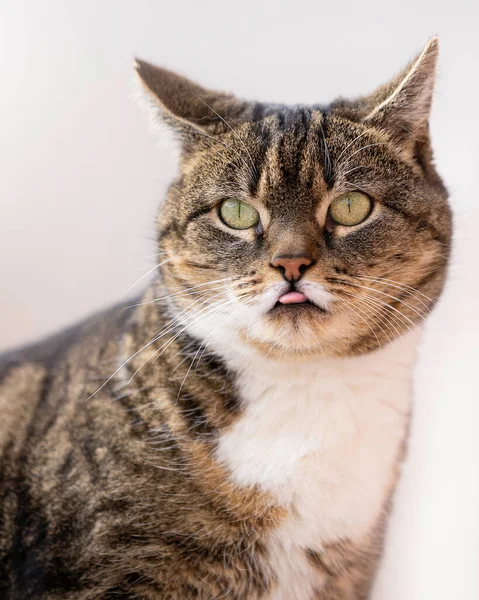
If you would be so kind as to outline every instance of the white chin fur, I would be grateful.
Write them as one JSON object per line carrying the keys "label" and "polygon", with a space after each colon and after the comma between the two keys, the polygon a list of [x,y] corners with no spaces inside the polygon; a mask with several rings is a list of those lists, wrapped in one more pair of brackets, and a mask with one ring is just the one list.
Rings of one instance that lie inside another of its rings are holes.
{"label": "white chin fur", "polygon": [[327,311],[330,305],[334,298],[321,284],[309,281],[301,281],[297,286],[297,290],[305,294],[309,300],[324,310]]}
{"label": "white chin fur", "polygon": [[[288,339],[291,335],[286,326],[282,334],[278,334],[278,327],[269,322],[267,314],[275,305],[279,297],[290,289],[290,285],[286,282],[279,282],[269,286],[254,298],[243,301],[237,297],[230,289],[227,293],[228,299],[220,309],[209,315],[206,309],[196,317],[194,314],[183,323],[191,334],[204,341],[206,346],[211,348],[221,355],[225,354],[231,346],[232,337],[236,339],[240,330],[246,333],[246,337],[250,338],[265,344],[270,344],[287,349],[290,342],[292,349],[306,351],[310,348],[309,341],[314,333],[309,331],[306,325],[301,339]],[[297,290],[305,294],[310,301],[326,311],[334,299],[332,295],[319,283],[303,281],[297,285]],[[249,352],[247,348],[237,348],[241,353],[244,349]]]}

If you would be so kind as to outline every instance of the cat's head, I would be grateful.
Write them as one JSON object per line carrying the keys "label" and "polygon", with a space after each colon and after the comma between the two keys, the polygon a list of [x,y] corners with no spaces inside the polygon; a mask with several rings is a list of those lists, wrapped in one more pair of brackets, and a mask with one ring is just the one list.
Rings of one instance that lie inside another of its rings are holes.
{"label": "cat's head", "polygon": [[368,352],[416,327],[428,313],[443,287],[451,237],[451,216],[445,188],[433,165],[428,126],[438,49],[437,39],[432,39],[423,51],[401,74],[369,96],[355,100],[339,100],[328,106],[285,106],[242,101],[228,94],[207,90],[167,70],[138,61],[137,72],[158,117],[178,133],[182,147],[180,175],[160,207],[157,221],[162,281],[170,294],[169,303],[181,324],[203,338],[220,336],[224,343],[234,338],[270,356],[343,355]]}

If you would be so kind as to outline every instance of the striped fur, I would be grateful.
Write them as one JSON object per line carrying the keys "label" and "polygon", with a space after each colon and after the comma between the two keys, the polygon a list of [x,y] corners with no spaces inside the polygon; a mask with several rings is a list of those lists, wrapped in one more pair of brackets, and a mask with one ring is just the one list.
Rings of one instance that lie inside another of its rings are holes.
{"label": "striped fur", "polygon": [[[368,598],[380,555],[389,507],[405,450],[411,400],[410,381],[420,327],[440,293],[445,279],[451,234],[451,217],[445,188],[434,168],[428,126],[438,42],[434,39],[406,70],[369,97],[353,101],[340,100],[327,107],[290,107],[240,101],[229,95],[206,90],[173,73],[138,60],[137,70],[155,115],[176,131],[182,144],[181,171],[159,209],[157,224],[159,256],[155,279],[134,306],[116,306],[51,339],[0,357],[0,596],[5,599],[80,600],[164,600],[230,598],[241,600],[348,600]],[[307,253],[313,260],[296,288],[311,300],[306,306],[279,307],[276,300],[290,288],[271,260],[277,254]],[[355,189],[368,194],[375,204],[369,219],[351,228],[334,225],[328,215],[328,204],[342,192]],[[262,222],[253,230],[231,230],[219,219],[218,206],[226,198],[241,198],[257,208]]]}

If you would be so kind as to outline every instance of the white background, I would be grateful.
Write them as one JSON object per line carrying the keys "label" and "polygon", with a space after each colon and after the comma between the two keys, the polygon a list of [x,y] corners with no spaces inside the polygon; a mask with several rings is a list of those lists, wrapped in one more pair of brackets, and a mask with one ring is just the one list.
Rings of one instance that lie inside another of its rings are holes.
{"label": "white background", "polygon": [[456,217],[455,249],[448,288],[429,323],[416,380],[416,408],[409,463],[399,496],[386,559],[386,567],[376,595],[382,600],[479,599],[479,486],[478,393],[479,285],[477,221],[479,217],[477,167],[479,161],[477,1],[384,3],[360,0],[344,2],[201,1],[91,0],[1,0],[0,17],[0,350],[31,340],[125,296],[130,285],[153,265],[154,211],[176,169],[175,153],[148,134],[145,117],[132,100],[132,60],[135,55],[177,70],[206,85],[231,91],[248,98],[285,102],[326,102],[338,95],[357,95],[368,92],[397,72],[436,33],[441,37],[440,69],[432,119],[432,132],[438,166],[449,188]]}

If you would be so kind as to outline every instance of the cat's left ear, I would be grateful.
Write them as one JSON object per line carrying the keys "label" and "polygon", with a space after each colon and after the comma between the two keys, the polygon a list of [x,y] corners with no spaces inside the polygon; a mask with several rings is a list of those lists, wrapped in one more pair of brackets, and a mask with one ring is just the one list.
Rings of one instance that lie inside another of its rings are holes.
{"label": "cat's left ear", "polygon": [[137,59],[135,66],[141,84],[156,113],[156,117],[174,129],[180,136],[186,144],[198,142],[210,136],[219,134],[246,120],[251,115],[252,107],[250,103],[236,99],[233,95],[207,89],[167,69]]}
{"label": "cat's left ear", "polygon": [[363,121],[383,129],[396,141],[407,145],[410,142],[426,139],[428,135],[428,122],[431,109],[439,47],[439,39],[435,37],[429,41],[420,55],[398,76],[388,84],[378,89],[372,96],[368,98],[369,110]]}

